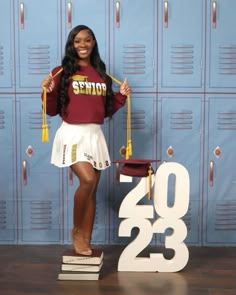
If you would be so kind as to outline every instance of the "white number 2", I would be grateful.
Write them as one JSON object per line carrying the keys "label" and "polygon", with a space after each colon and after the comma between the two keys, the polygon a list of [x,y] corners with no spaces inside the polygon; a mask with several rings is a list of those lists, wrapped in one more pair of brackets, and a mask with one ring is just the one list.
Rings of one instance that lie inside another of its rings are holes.
{"label": "white number 2", "polygon": [[[160,217],[155,220],[153,224],[147,219],[152,217],[151,210],[147,206],[134,204],[133,199],[129,200],[133,195],[132,190],[124,199],[120,207],[120,213],[119,217],[126,218],[121,223],[119,229],[119,236],[129,236],[133,227],[139,228],[139,233],[135,240],[128,245],[121,254],[118,263],[118,271],[124,271],[175,272],[184,268],[188,262],[189,256],[188,248],[184,242],[187,235],[187,227],[181,218],[186,214],[189,204],[189,189],[190,191],[189,174],[185,167],[178,163],[173,162],[163,163],[158,169],[155,175],[154,184],[154,207],[156,212]],[[175,254],[172,259],[165,259],[162,253],[150,253],[150,257],[136,257],[141,253],[144,248],[148,246],[152,239],[153,233],[163,233],[170,228],[172,229],[172,235],[165,238],[165,247],[169,249],[173,249]],[[168,182],[170,174],[175,175],[174,203],[170,208],[168,205]],[[144,197],[147,192],[147,186],[145,182],[142,178],[138,186]],[[136,186],[135,194],[139,194],[137,200],[141,199]],[[144,206],[143,214],[139,214],[142,210],[142,206]],[[132,203],[133,208],[129,207]],[[128,212],[134,212],[130,215]],[[127,216],[124,215],[127,211]],[[143,183],[143,189],[141,187]]]}

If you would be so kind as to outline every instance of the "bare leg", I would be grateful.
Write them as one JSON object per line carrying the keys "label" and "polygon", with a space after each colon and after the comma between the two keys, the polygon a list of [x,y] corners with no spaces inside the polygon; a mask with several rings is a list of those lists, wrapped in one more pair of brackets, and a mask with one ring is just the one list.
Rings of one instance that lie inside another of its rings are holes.
{"label": "bare leg", "polygon": [[90,163],[84,162],[79,162],[71,166],[72,169],[79,179],[80,184],[75,193],[74,200],[74,208],[73,217],[74,227],[71,232],[73,244],[76,252],[80,254],[87,255],[91,255],[92,252],[90,248],[90,241],[93,225],[96,206],[96,191],[100,176],[100,172],[94,169]]}
{"label": "bare leg", "polygon": [[85,241],[90,249],[90,244],[92,233],[94,222],[95,215],[96,209],[96,197],[97,187],[100,179],[101,171],[97,170],[95,170],[96,178],[96,186],[91,196],[89,196],[89,201],[87,209],[85,212],[84,216],[83,225]]}

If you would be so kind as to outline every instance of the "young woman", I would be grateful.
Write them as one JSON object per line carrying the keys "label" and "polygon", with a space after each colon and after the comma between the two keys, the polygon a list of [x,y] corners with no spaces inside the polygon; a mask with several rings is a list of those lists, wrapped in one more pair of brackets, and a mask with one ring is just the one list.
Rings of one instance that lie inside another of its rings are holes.
{"label": "young woman", "polygon": [[96,205],[96,193],[101,173],[101,171],[111,166],[107,145],[101,127],[104,122],[104,117],[110,117],[120,108],[125,104],[126,98],[131,92],[131,91],[126,79],[122,82],[118,93],[114,93],[112,89],[112,80],[106,73],[106,67],[99,54],[98,45],[93,31],[88,27],[83,25],[79,25],[72,29],[68,37],[65,48],[65,54],[61,65],[53,69],[49,75],[42,80],[41,86],[47,89],[47,114],[51,116],[59,114],[62,119],[62,123],[56,133],[53,144],[51,160],[51,163],[59,167],[71,167],[72,171],[76,174],[79,180],[79,185],[74,195],[73,226],[71,233],[72,240],[75,251],[79,254],[86,255],[92,255],[92,251],[90,243],[93,228]]}

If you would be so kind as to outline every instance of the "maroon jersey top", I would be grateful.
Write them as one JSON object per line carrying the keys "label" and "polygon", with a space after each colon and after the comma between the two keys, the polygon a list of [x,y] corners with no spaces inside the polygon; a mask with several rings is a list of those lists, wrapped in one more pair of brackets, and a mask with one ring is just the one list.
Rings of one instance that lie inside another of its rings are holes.
{"label": "maroon jersey top", "polygon": [[[76,124],[83,123],[92,123],[103,124],[105,116],[106,84],[100,76],[94,69],[91,65],[87,66],[81,66],[81,69],[74,74],[70,79],[69,89],[68,87],[69,102],[66,109],[66,114],[62,114],[61,116],[64,121],[68,123]],[[56,74],[60,69],[62,67],[57,67],[52,70],[52,75],[54,76],[55,86],[52,92],[47,93],[47,114],[51,116],[57,115],[58,83],[59,85],[60,74]],[[120,108],[124,105],[126,100],[126,96],[124,96],[120,93],[115,93],[113,104],[113,114]]]}

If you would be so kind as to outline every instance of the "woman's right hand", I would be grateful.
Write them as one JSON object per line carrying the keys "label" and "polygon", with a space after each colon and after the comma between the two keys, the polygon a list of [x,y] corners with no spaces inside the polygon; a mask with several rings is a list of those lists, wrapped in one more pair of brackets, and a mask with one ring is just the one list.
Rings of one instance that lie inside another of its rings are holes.
{"label": "woman's right hand", "polygon": [[48,93],[52,92],[55,86],[55,82],[54,81],[51,73],[41,81],[41,86],[42,88],[46,88],[46,89]]}

